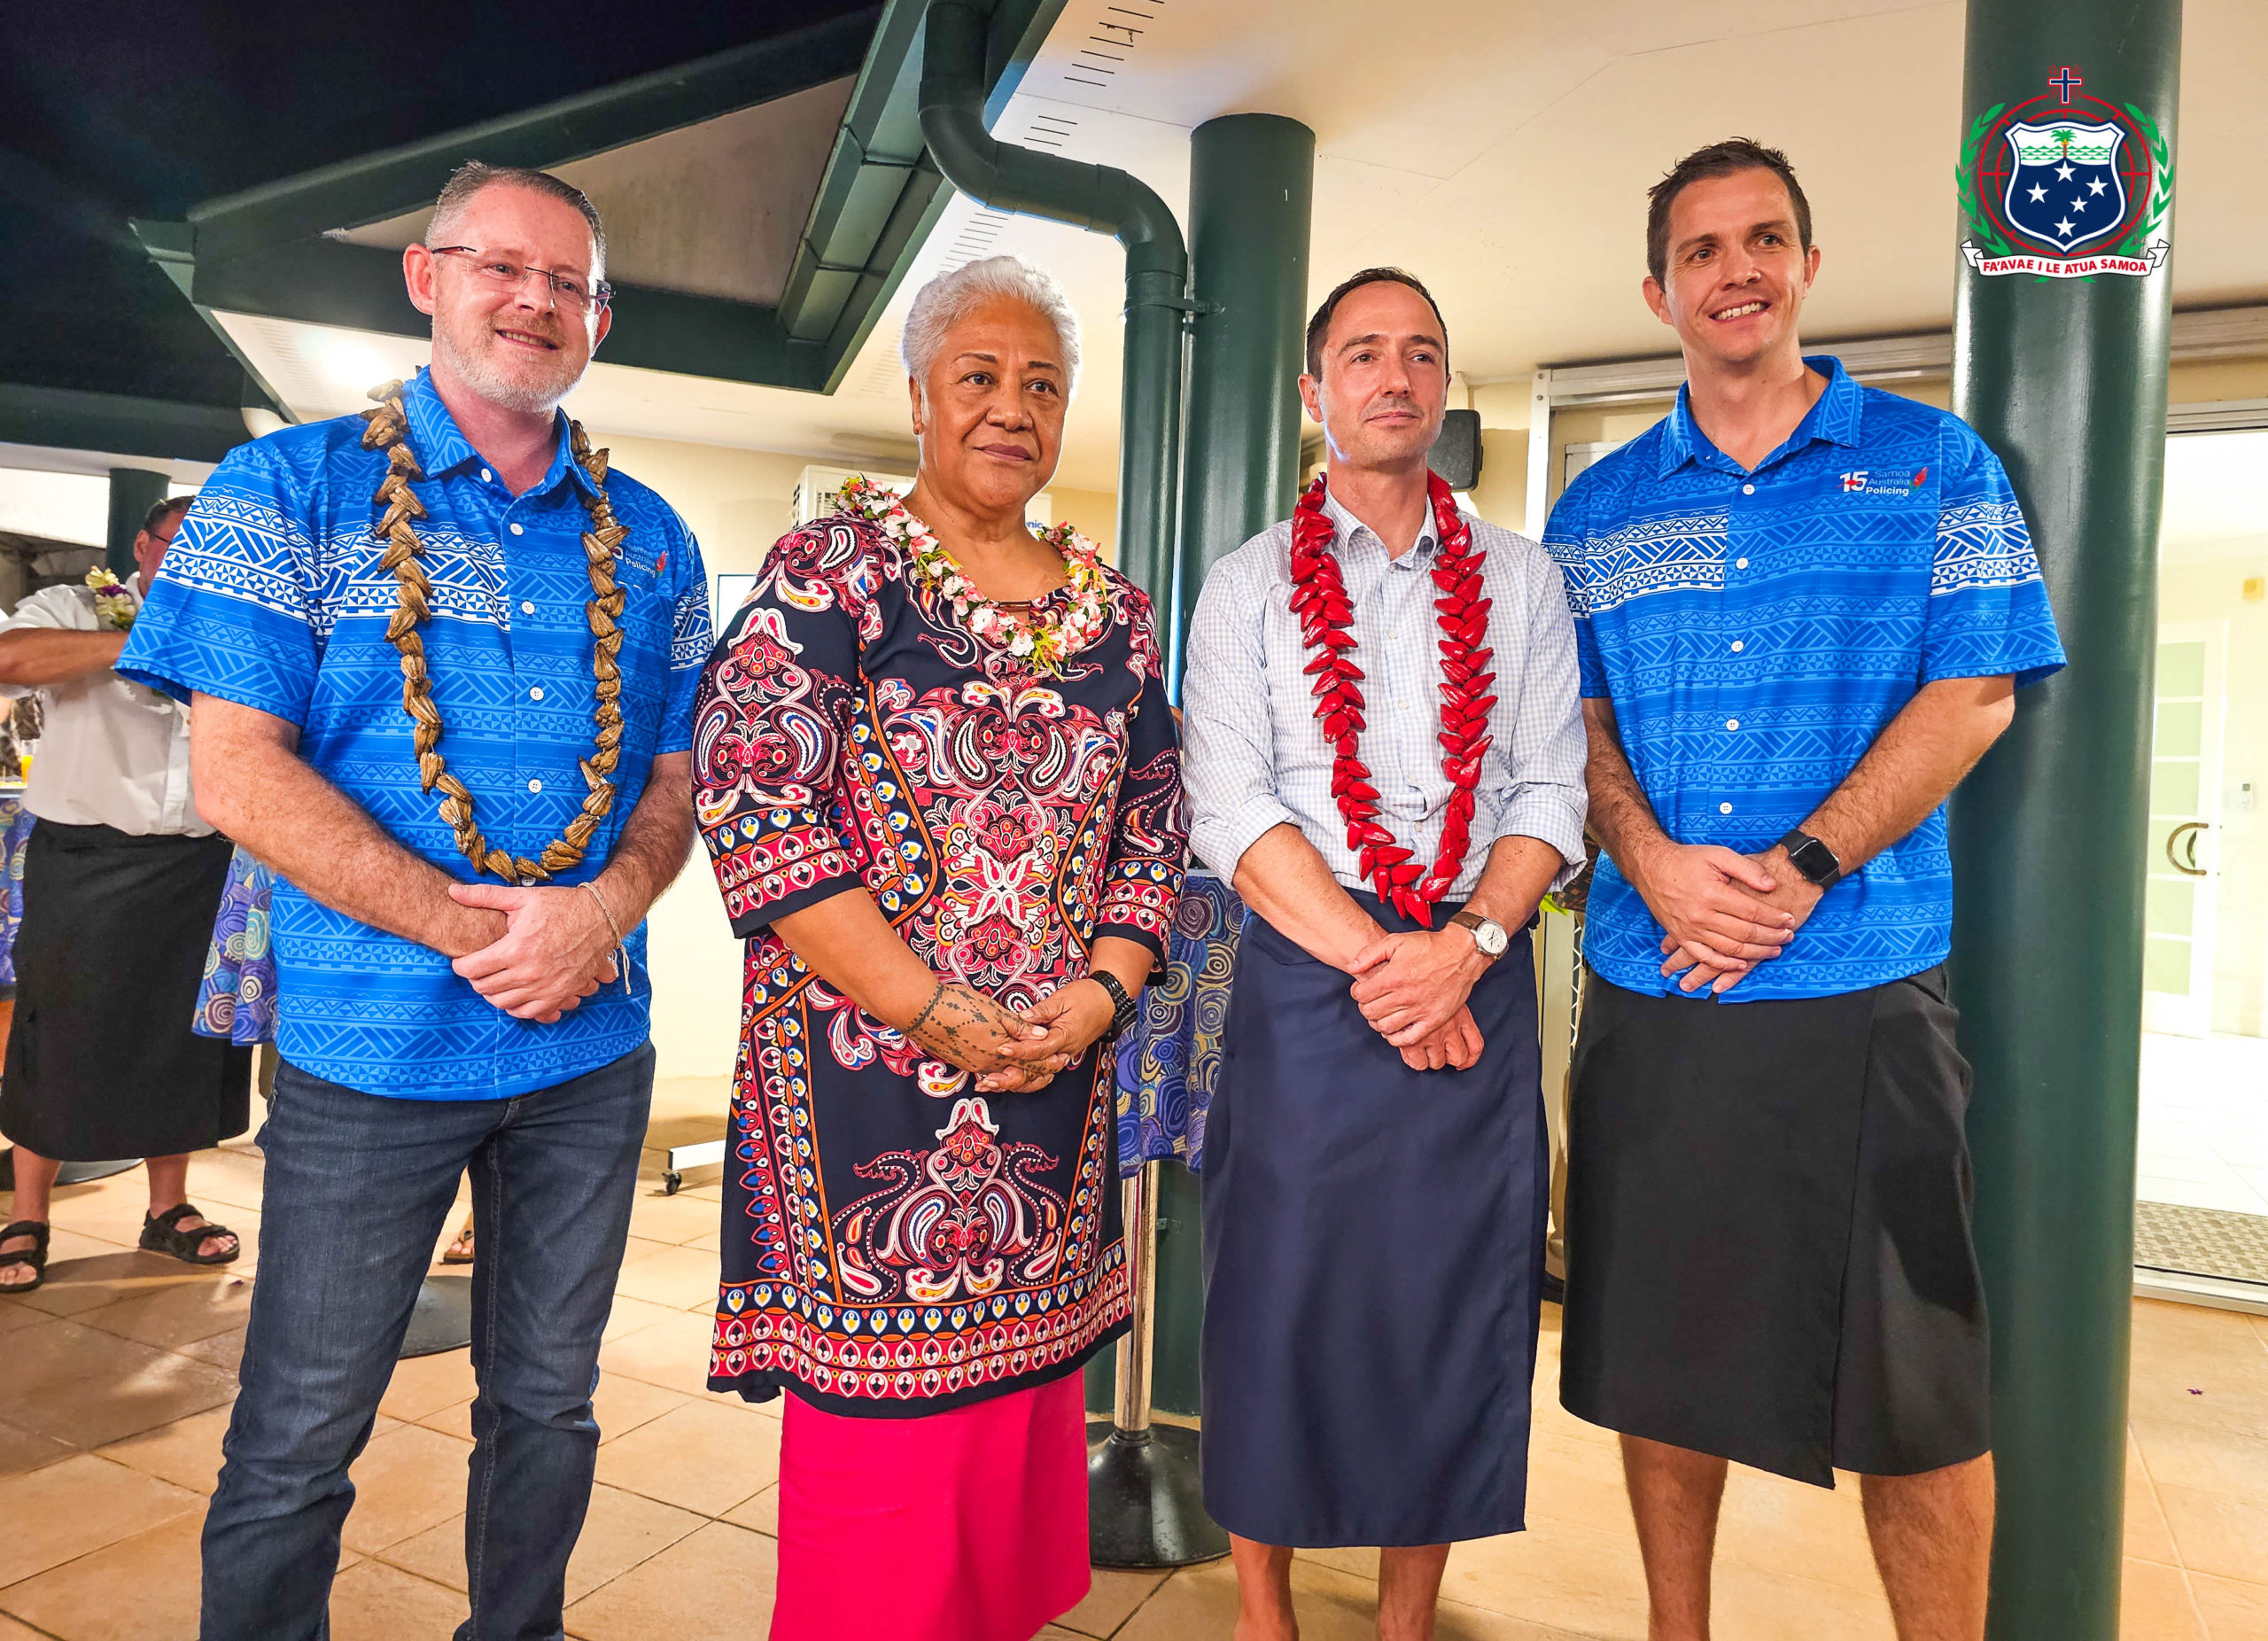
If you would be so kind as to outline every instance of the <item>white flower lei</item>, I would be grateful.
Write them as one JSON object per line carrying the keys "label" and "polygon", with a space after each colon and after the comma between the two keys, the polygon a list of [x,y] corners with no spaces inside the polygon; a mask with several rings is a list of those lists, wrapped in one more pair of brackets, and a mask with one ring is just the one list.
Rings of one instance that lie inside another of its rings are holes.
{"label": "white flower lei", "polygon": [[87,572],[83,584],[92,590],[98,618],[115,630],[130,630],[135,620],[137,607],[125,587],[107,568],[98,567]]}
{"label": "white flower lei", "polygon": [[1109,622],[1109,589],[1097,546],[1066,523],[1039,533],[1039,539],[1063,555],[1072,596],[1061,616],[1052,618],[1008,611],[981,594],[929,528],[906,509],[900,496],[860,474],[845,482],[838,498],[843,509],[874,523],[905,548],[910,569],[923,586],[951,604],[956,617],[972,634],[1008,651],[1036,672],[1058,674],[1065,662],[1096,641]]}

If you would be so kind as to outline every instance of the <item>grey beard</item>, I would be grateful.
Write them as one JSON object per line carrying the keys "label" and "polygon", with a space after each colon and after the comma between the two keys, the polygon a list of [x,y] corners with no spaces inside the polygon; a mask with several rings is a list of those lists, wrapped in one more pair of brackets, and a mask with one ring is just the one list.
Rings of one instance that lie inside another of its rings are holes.
{"label": "grey beard", "polygon": [[454,372],[484,400],[501,408],[526,414],[544,414],[552,411],[580,382],[582,371],[555,386],[532,385],[509,377],[495,369],[486,357],[472,354],[459,347],[448,329],[438,323],[432,329],[434,350],[447,360]]}

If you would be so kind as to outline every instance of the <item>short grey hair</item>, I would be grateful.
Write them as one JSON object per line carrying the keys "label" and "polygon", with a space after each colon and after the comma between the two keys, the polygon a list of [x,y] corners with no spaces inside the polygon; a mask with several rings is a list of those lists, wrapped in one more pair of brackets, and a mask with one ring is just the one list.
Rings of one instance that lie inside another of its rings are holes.
{"label": "short grey hair", "polygon": [[1029,306],[1052,326],[1063,357],[1066,401],[1076,392],[1080,367],[1079,322],[1059,283],[1047,273],[1008,253],[970,262],[931,278],[916,294],[901,335],[900,355],[907,374],[926,391],[927,377],[951,331],[980,307],[993,300],[1014,299]]}
{"label": "short grey hair", "polygon": [[574,207],[586,222],[594,242],[593,278],[603,277],[606,261],[606,235],[598,210],[581,190],[550,173],[526,167],[493,166],[476,159],[467,161],[454,171],[438,198],[423,241],[431,245],[455,231],[455,224],[477,196],[493,186],[518,186],[562,201]]}

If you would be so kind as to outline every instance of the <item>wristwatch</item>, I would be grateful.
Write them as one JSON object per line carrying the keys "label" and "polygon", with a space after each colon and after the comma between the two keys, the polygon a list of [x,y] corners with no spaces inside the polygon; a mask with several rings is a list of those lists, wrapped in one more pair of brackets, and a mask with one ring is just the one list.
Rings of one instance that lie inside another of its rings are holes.
{"label": "wristwatch", "polygon": [[1138,1005],[1114,974],[1096,968],[1086,976],[1102,986],[1114,1001],[1114,1018],[1109,1035],[1115,1037],[1132,1028],[1138,1019]]}
{"label": "wristwatch", "polygon": [[1789,830],[1779,842],[1780,846],[1786,849],[1792,863],[1806,880],[1823,890],[1832,888],[1843,876],[1843,869],[1838,859],[1826,843],[1798,828]]}
{"label": "wristwatch", "polygon": [[1480,953],[1491,963],[1503,955],[1509,948],[1509,936],[1502,924],[1470,909],[1458,912],[1449,920],[1451,924],[1467,929],[1472,933]]}

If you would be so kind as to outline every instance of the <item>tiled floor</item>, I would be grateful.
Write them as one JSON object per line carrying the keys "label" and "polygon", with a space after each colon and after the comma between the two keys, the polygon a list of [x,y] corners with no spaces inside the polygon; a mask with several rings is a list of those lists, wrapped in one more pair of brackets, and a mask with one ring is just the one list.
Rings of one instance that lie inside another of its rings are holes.
{"label": "tiled floor", "polygon": [[[258,1245],[259,1156],[242,1143],[198,1159],[191,1194],[245,1235],[248,1256],[227,1274],[198,1272],[130,1250],[142,1204],[138,1173],[71,1190],[59,1200],[50,1285],[29,1298],[0,1300],[0,1641],[184,1641],[195,1633],[198,1518],[214,1481]],[[649,1152],[596,1399],[605,1436],[590,1517],[570,1570],[568,1629],[586,1641],[761,1637],[768,1618],[775,1555],[777,1418],[703,1391],[702,1381],[718,1208],[714,1185],[660,1195],[657,1153]],[[2268,1320],[2140,1301],[2135,1312],[2125,1570],[2126,1635],[2140,1641],[2268,1641]],[[1556,1312],[1548,1310],[1533,1458],[1530,1532],[1456,1547],[1446,1583],[1442,1641],[1536,1641],[1643,1637],[1643,1584],[1612,1438],[1557,1409]],[[463,1351],[402,1364],[354,1477],[359,1491],[332,1610],[338,1641],[417,1641],[447,1636],[463,1612],[461,1521],[473,1382]],[[1745,1641],[1891,1637],[1866,1549],[1854,1487],[1827,1492],[1739,1473],[1727,1499],[1716,1585],[1719,1635]],[[1179,1641],[1229,1637],[1236,1608],[1231,1572],[1221,1563],[1171,1575],[1098,1573],[1091,1595],[1045,1636]],[[1356,1641],[1371,1634],[1375,1553],[1331,1551],[1301,1557],[1294,1569],[1308,1641]]]}
{"label": "tiled floor", "polygon": [[2149,1201],[2268,1216],[2268,1038],[2220,1034],[2199,1039],[2153,1032],[2143,1034],[2137,1194]]}

